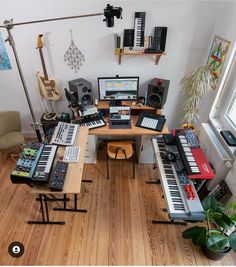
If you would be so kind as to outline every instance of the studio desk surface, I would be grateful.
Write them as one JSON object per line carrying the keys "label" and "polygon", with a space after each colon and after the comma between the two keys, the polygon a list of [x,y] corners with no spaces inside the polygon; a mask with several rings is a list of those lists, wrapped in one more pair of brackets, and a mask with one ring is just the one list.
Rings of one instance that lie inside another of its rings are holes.
{"label": "studio desk surface", "polygon": [[136,125],[137,119],[138,121],[138,116],[133,116],[132,114],[131,118],[131,121],[132,127],[128,129],[110,129],[109,126],[109,119],[110,118],[106,117],[104,119],[106,123],[106,126],[101,127],[92,129],[90,129],[88,134],[90,135],[101,136],[133,136],[152,135],[157,135],[170,133],[169,132],[166,122],[161,132],[156,131],[144,128],[138,127]]}
{"label": "studio desk surface", "polygon": [[[80,152],[79,161],[75,163],[69,163],[65,181],[63,191],[57,192],[53,192],[45,186],[41,185],[34,185],[32,189],[32,193],[37,194],[69,194],[79,194],[81,189],[81,184],[83,173],[84,164],[85,152],[87,144],[88,132],[88,128],[86,127],[80,127],[77,136],[76,142],[76,146],[80,146]],[[63,156],[64,147],[59,147],[56,153]]]}
{"label": "studio desk surface", "polygon": [[[101,136],[132,136],[153,135],[157,135],[170,133],[169,132],[166,122],[163,128],[162,132],[160,132],[152,130],[139,127],[136,126],[137,121],[139,116],[137,115],[131,115],[131,121],[132,127],[129,129],[110,129],[109,126],[109,116],[103,117],[106,123],[106,126],[101,127],[92,129],[90,129],[88,134],[90,135]],[[155,109],[151,107],[147,106],[143,106],[133,105],[129,102],[122,101],[122,105],[131,107],[131,114],[133,109],[133,111],[155,111]],[[99,101],[98,110],[108,110],[109,108],[109,102],[104,101],[104,102]],[[162,114],[162,110],[157,110],[156,114]]]}

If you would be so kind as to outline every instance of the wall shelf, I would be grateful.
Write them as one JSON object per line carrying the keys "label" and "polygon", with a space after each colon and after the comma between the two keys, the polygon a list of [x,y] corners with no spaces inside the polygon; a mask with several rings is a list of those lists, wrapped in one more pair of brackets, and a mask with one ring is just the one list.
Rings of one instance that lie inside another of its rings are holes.
{"label": "wall shelf", "polygon": [[154,55],[155,57],[155,65],[158,65],[159,61],[161,57],[161,56],[166,55],[167,55],[166,52],[150,53],[146,53],[143,51],[124,52],[122,49],[115,49],[115,55],[118,56],[118,63],[120,66],[121,62],[122,56],[139,56],[150,55]]}

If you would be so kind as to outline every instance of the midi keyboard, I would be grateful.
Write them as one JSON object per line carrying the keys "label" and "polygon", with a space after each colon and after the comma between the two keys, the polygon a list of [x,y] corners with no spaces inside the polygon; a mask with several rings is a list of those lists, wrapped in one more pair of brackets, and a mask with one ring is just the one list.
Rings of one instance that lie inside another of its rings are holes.
{"label": "midi keyboard", "polygon": [[85,116],[85,117],[78,120],[73,123],[75,123],[79,125],[80,126],[85,126],[89,128],[90,129],[102,127],[106,125],[106,123],[102,117],[99,113],[97,113],[89,116]]}

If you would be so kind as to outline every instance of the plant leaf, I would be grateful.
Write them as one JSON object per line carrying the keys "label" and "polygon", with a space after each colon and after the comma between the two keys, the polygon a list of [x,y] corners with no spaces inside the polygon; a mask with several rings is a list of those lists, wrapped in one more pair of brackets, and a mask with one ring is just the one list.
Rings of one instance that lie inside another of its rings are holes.
{"label": "plant leaf", "polygon": [[230,235],[229,238],[229,243],[233,251],[236,252],[236,233],[234,233]]}
{"label": "plant leaf", "polygon": [[200,232],[200,228],[204,228],[203,227],[195,226],[193,227],[192,227],[186,230],[182,233],[182,237],[188,239],[189,239],[193,237],[199,233]]}
{"label": "plant leaf", "polygon": [[230,216],[231,220],[236,221],[236,214],[232,215],[231,218]]}
{"label": "plant leaf", "polygon": [[206,236],[207,231],[205,227],[203,227],[199,233],[198,235],[193,238],[192,239],[193,244],[197,246],[200,246],[205,244]]}
{"label": "plant leaf", "polygon": [[209,195],[202,201],[202,205],[205,211],[207,211],[211,209],[213,210],[211,211],[215,211],[216,210],[217,202],[214,196],[213,195]]}
{"label": "plant leaf", "polygon": [[216,229],[211,229],[207,232],[210,234],[221,234],[222,232],[220,230]]}
{"label": "plant leaf", "polygon": [[226,210],[224,204],[218,201],[217,202],[216,211],[219,212],[226,212]]}
{"label": "plant leaf", "polygon": [[203,245],[205,243],[206,237],[206,228],[204,227],[195,226],[186,230],[182,233],[182,237],[188,239],[192,239],[193,244],[197,246]]}
{"label": "plant leaf", "polygon": [[208,212],[208,215],[209,219],[221,218],[222,216],[222,214],[218,212]]}
{"label": "plant leaf", "polygon": [[207,246],[210,250],[218,252],[223,251],[228,247],[229,247],[229,238],[223,235],[212,235],[208,237],[207,242]]}
{"label": "plant leaf", "polygon": [[221,216],[220,218],[216,217],[213,218],[216,224],[224,229],[227,229],[233,226],[234,225],[232,221],[226,214],[222,213],[221,212]]}

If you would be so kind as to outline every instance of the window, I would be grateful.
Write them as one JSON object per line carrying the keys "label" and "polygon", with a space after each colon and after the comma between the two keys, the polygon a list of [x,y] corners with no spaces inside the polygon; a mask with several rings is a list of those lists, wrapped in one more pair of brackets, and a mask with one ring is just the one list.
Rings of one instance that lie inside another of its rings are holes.
{"label": "window", "polygon": [[235,91],[231,100],[227,109],[225,116],[226,118],[231,124],[234,129],[236,129],[236,91]]}
{"label": "window", "polygon": [[227,150],[233,156],[231,157],[236,157],[236,151],[235,147],[229,147],[223,139],[219,131],[226,130],[230,130],[236,137],[236,74],[235,76],[236,70],[236,43],[235,43],[231,53],[225,70],[222,74],[222,78],[220,82],[218,91],[210,113],[210,121],[212,128],[218,137],[222,142],[222,143]]}

